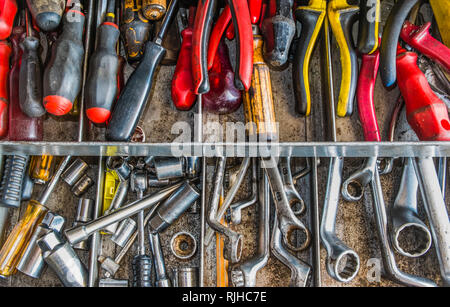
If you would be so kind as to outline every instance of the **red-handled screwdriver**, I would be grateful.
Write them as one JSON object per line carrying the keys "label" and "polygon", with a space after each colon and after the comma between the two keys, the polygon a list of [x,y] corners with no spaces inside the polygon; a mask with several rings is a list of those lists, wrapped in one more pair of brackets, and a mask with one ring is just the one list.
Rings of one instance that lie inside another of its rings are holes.
{"label": "red-handled screwdriver", "polygon": [[8,95],[7,84],[9,69],[9,61],[11,53],[11,49],[9,45],[4,41],[0,41],[0,138],[4,138],[7,134],[8,118]]}

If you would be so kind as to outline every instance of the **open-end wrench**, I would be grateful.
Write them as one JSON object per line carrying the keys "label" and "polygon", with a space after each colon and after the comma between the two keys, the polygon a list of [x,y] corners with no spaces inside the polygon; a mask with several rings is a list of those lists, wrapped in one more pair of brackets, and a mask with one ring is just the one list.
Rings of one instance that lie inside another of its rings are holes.
{"label": "open-end wrench", "polygon": [[284,184],[284,188],[289,203],[294,212],[294,214],[298,216],[303,214],[306,210],[306,207],[304,201],[295,187],[291,170],[291,157],[280,157],[279,167]]}
{"label": "open-end wrench", "polygon": [[335,231],[335,227],[338,208],[339,203],[340,189],[342,179],[343,157],[330,158],[330,163],[322,218],[320,226],[320,232],[321,240],[327,252],[327,256],[326,265],[329,275],[339,282],[349,282],[355,277],[359,270],[360,262],[358,254],[342,242],[337,236]]}
{"label": "open-end wrench", "polygon": [[434,282],[425,278],[416,276],[400,271],[396,264],[394,253],[390,246],[388,234],[388,224],[386,208],[385,206],[382,188],[379,176],[378,170],[375,169],[373,180],[370,182],[372,193],[372,202],[380,244],[381,253],[384,265],[385,272],[388,278],[396,282],[398,282],[407,286],[428,287],[433,287],[437,285]]}
{"label": "open-end wrench", "polygon": [[[269,181],[277,213],[280,231],[282,232],[284,242],[288,248],[294,251],[302,251],[308,247],[311,239],[310,231],[306,227],[303,222],[296,217],[289,203],[286,193],[281,175],[274,157],[270,157],[266,158],[261,158],[261,166],[267,174]],[[301,240],[295,245],[296,238]],[[302,237],[297,236],[300,231]]]}
{"label": "open-end wrench", "polygon": [[[224,235],[224,247],[223,251],[225,259],[233,263],[239,262],[242,252],[242,235],[233,231],[229,228],[223,225],[217,220],[219,205],[221,191],[223,184],[223,180],[225,171],[226,159],[222,157],[217,158],[215,172],[215,176],[213,184],[213,190],[211,193],[209,204],[209,211],[207,215],[207,221],[209,226],[215,231],[223,235]],[[208,241],[206,236],[205,243],[206,247]]]}
{"label": "open-end wrench", "polygon": [[237,225],[241,223],[242,219],[242,210],[256,203],[257,201],[258,186],[257,177],[257,165],[256,158],[252,158],[251,186],[251,195],[246,199],[237,202],[230,205],[230,208],[227,214],[227,218],[231,221],[232,224]]}
{"label": "open-end wrench", "polygon": [[445,285],[450,287],[450,226],[449,217],[446,209],[446,205],[444,201],[435,168],[434,163],[432,158],[426,157],[428,158],[416,158],[413,162],[417,176],[425,210],[427,214],[439,264],[442,278]]}
{"label": "open-end wrench", "polygon": [[[413,158],[405,158],[403,168],[403,172],[399,190],[393,205],[390,210],[390,214],[392,230],[391,235],[391,241],[396,251],[401,254],[408,257],[418,257],[424,255],[430,248],[432,241],[431,234],[426,225],[419,218],[417,211],[417,195],[418,183],[413,164]],[[414,244],[411,244],[408,234],[414,234]],[[401,239],[404,235],[404,240]]]}
{"label": "open-end wrench", "polygon": [[255,256],[240,264],[231,270],[231,281],[234,286],[239,287],[245,286],[246,287],[252,287],[256,286],[256,278],[257,272],[263,268],[267,263],[269,258],[270,212],[270,189],[266,173],[260,172],[262,177],[259,181],[259,211],[258,248]]}
{"label": "open-end wrench", "polygon": [[311,268],[305,263],[290,253],[283,245],[282,233],[279,228],[279,225],[277,216],[277,212],[275,211],[271,242],[271,250],[273,255],[291,270],[290,286],[295,287],[305,287],[307,283]]}

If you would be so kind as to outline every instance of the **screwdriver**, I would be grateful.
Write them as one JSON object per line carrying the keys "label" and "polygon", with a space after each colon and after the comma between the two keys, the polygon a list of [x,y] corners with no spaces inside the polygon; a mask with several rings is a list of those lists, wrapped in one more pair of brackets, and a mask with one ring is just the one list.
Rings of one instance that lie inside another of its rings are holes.
{"label": "screwdriver", "polygon": [[27,0],[27,3],[33,17],[36,22],[37,26],[43,31],[49,32],[56,30],[60,23],[66,4],[66,0],[38,0],[40,1],[32,0]]}
{"label": "screwdriver", "polygon": [[0,251],[0,276],[6,277],[13,274],[17,271],[16,267],[22,256],[37,225],[38,226],[48,211],[48,209],[45,205],[49,197],[58,183],[61,174],[69,162],[71,157],[67,155],[60,164],[57,171],[49,182],[38,200],[30,200],[23,216],[15,226]]}
{"label": "screwdriver", "polygon": [[8,128],[8,106],[9,104],[7,83],[9,71],[9,63],[11,52],[11,47],[4,41],[0,41],[0,138],[4,138],[7,134]]}
{"label": "screwdriver", "polygon": [[166,11],[167,5],[167,0],[143,0],[142,7],[143,16],[149,20],[154,21],[160,20],[162,18]]}
{"label": "screwdriver", "polygon": [[152,87],[153,77],[156,69],[165,54],[165,49],[161,44],[178,9],[178,0],[171,0],[163,20],[160,31],[153,40],[146,43],[146,47],[144,57],[133,73],[129,78],[127,83],[119,99],[115,105],[111,118],[106,130],[106,139],[113,141],[129,141],[135,130],[141,116],[145,108]]}
{"label": "screwdriver", "polygon": [[141,12],[142,0],[125,0],[123,3],[122,17],[120,29],[126,52],[128,62],[132,63],[140,61],[143,58],[145,49],[145,42],[149,40],[152,26],[143,16]]}
{"label": "screwdriver", "polygon": [[10,35],[12,30],[15,17],[18,9],[17,5],[16,0],[0,0],[0,40],[4,40],[8,38]]}
{"label": "screwdriver", "polygon": [[100,124],[107,122],[111,114],[111,109],[117,93],[117,77],[119,66],[119,60],[116,49],[120,33],[117,25],[115,22],[115,0],[108,0],[107,14],[105,20],[98,29],[97,43],[97,47],[92,56],[90,61],[88,78],[86,84],[86,115],[93,123]]}
{"label": "screwdriver", "polygon": [[[19,45],[22,37],[26,31],[24,25],[13,28],[12,34],[10,38],[13,52],[12,59],[12,65],[9,77],[9,94],[10,100],[8,126],[8,139],[11,141],[41,141],[43,138],[43,118],[31,118],[22,112],[19,102],[19,77],[21,62],[21,58],[23,52]],[[24,23],[25,19],[23,10],[22,24]]]}
{"label": "screwdriver", "polygon": [[63,31],[53,46],[52,56],[44,72],[43,86],[44,98],[43,102],[46,110],[50,113],[59,116],[67,114],[72,108],[73,104],[79,93],[81,88],[84,50],[82,39],[85,20],[85,16],[82,11],[81,5],[78,4],[69,9],[64,16],[63,25]]}
{"label": "screwdriver", "polygon": [[42,104],[42,90],[41,67],[40,59],[38,53],[40,42],[37,38],[33,36],[32,29],[32,23],[28,11],[25,9],[26,36],[21,45],[23,52],[19,78],[19,86],[21,90],[19,92],[19,101],[21,109],[28,117],[42,117],[46,112]]}

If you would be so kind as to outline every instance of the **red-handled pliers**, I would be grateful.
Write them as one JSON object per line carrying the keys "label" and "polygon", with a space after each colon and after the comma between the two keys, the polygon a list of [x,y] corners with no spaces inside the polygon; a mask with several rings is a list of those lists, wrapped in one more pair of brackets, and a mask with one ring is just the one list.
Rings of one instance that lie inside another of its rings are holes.
{"label": "red-handled pliers", "polygon": [[[250,88],[253,65],[253,37],[249,9],[248,5],[246,0],[227,0],[234,26],[237,42],[237,58],[235,78],[235,84],[238,89],[243,90],[247,90]],[[208,41],[212,23],[213,10],[217,0],[199,0],[194,25],[193,42],[192,65],[194,84],[194,90],[196,94],[202,94],[209,91],[209,81],[207,75],[207,61]]]}

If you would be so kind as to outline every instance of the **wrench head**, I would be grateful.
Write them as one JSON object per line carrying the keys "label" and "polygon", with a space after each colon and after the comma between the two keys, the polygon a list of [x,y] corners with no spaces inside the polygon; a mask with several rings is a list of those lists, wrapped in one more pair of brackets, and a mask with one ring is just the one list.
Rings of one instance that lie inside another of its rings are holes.
{"label": "wrench head", "polygon": [[292,251],[301,251],[305,250],[309,246],[311,239],[311,234],[309,230],[305,226],[302,222],[298,221],[297,225],[287,221],[283,218],[279,219],[280,230],[282,234],[284,244]]}
{"label": "wrench head", "polygon": [[223,254],[224,258],[232,263],[236,263],[240,261],[242,253],[243,243],[243,239],[241,234],[236,233],[228,234],[230,235],[225,235],[224,238],[224,245]]}
{"label": "wrench head", "polygon": [[432,239],[431,234],[428,228],[422,223],[411,223],[406,223],[399,227],[393,235],[393,245],[397,252],[404,256],[413,258],[422,256],[427,253],[430,248],[432,243]]}
{"label": "wrench head", "polygon": [[350,282],[357,274],[359,270],[360,264],[360,260],[358,254],[352,250],[348,249],[343,249],[337,255],[333,254],[327,258],[327,270],[330,276],[336,280],[340,282]]}

